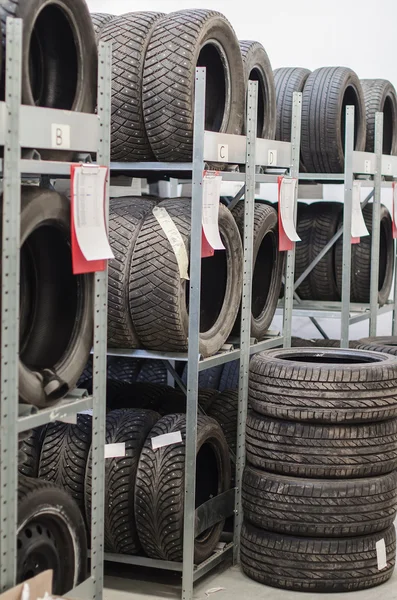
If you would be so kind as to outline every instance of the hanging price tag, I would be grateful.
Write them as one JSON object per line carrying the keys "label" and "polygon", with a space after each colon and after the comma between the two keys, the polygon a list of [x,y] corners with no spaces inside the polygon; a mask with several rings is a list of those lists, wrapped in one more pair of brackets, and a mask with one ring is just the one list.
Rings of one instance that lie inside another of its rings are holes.
{"label": "hanging price tag", "polygon": [[393,182],[393,203],[392,212],[393,232],[393,238],[396,239],[397,237],[397,182]]}
{"label": "hanging price tag", "polygon": [[95,165],[72,165],[71,170],[71,230],[73,270],[74,274],[85,273],[104,270],[106,266],[106,260],[114,257],[108,238],[105,217],[105,195],[108,171],[107,167]]}
{"label": "hanging price tag", "polygon": [[294,217],[295,209],[296,193],[295,195],[297,180],[294,178],[288,178],[282,176],[278,178],[278,211],[279,233],[279,250],[284,251],[293,250],[295,241],[301,241],[296,230]]}
{"label": "hanging price tag", "polygon": [[362,212],[361,205],[361,181],[353,181],[352,206],[352,217],[351,240],[351,244],[360,243],[360,238],[369,235]]}
{"label": "hanging price tag", "polygon": [[175,223],[165,208],[157,206],[153,208],[152,212],[157,221],[164,232],[172,248],[177,261],[178,266],[181,279],[189,280],[188,272],[189,260],[185,244],[182,236]]}
{"label": "hanging price tag", "polygon": [[218,221],[220,197],[222,178],[218,171],[204,171],[203,184],[203,200],[202,221],[203,231],[206,239],[211,248],[215,250],[221,250],[225,249],[220,236]]}

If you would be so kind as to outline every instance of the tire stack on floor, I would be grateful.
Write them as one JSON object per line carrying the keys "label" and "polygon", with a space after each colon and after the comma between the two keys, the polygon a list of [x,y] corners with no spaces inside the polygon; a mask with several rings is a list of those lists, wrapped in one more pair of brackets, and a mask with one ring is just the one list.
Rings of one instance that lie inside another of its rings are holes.
{"label": "tire stack on floor", "polygon": [[344,592],[363,589],[378,585],[390,578],[395,565],[396,541],[394,522],[397,506],[397,360],[394,356],[368,351],[321,348],[271,350],[255,356],[251,361],[249,399],[252,409],[248,415],[246,438],[247,464],[244,475],[243,492],[244,522],[241,537],[241,561],[244,572],[258,582],[285,589],[310,592]]}

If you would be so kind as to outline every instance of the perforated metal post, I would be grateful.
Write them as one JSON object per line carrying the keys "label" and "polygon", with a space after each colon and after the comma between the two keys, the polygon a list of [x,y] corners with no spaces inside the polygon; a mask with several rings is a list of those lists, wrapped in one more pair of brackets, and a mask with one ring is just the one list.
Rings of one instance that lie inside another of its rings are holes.
{"label": "perforated metal post", "polygon": [[397,337],[397,240],[394,240],[394,255],[395,253],[394,262],[394,279],[393,302],[394,302],[392,322],[392,335]]}
{"label": "perforated metal post", "polygon": [[[294,248],[287,252],[285,272],[284,314],[283,315],[283,327],[284,347],[290,347],[291,343],[292,327],[292,314],[294,294],[295,253],[295,243]],[[291,167],[290,172],[292,178],[299,178],[300,150],[301,123],[302,93],[293,93],[293,106],[291,136]],[[295,189],[295,198],[294,221],[296,224],[297,211],[298,183]]]}
{"label": "perforated metal post", "polygon": [[2,252],[1,333],[1,401],[0,508],[0,538],[1,542],[0,583],[1,592],[15,584],[16,574],[17,489],[17,465],[18,443],[17,439],[18,391],[19,323],[20,225],[21,195],[19,129],[19,115],[21,96],[22,20],[7,18],[6,33],[6,71],[5,75],[6,101],[5,145],[4,150]]}
{"label": "perforated metal post", "polygon": [[353,162],[354,140],[354,106],[346,106],[345,133],[345,175],[344,198],[343,223],[342,287],[341,299],[342,303],[341,310],[341,347],[346,349],[349,345],[350,298],[351,282],[351,239],[352,217],[353,179]]}
{"label": "perforated metal post", "polygon": [[[94,335],[93,376],[93,427],[92,450],[92,472],[91,563],[92,597],[96,600],[101,600],[103,592],[104,529],[104,455],[106,411],[107,335],[107,271],[95,273]],[[97,161],[101,165],[109,166],[110,162],[111,72],[111,45],[101,43],[99,47],[98,82],[98,115],[100,123],[100,137],[98,143]],[[108,188],[107,186],[106,214],[108,217],[109,205]]]}
{"label": "perforated metal post", "polygon": [[372,217],[371,246],[370,292],[370,309],[369,332],[369,336],[376,336],[377,324],[378,302],[379,278],[379,260],[380,238],[380,219],[382,171],[383,128],[383,113],[377,112],[375,118],[375,143],[376,165],[376,170],[374,178],[374,195]]}
{"label": "perforated metal post", "polygon": [[196,473],[197,420],[198,400],[198,376],[200,305],[201,273],[201,241],[203,189],[204,142],[206,68],[196,68],[193,149],[192,197],[191,214],[189,319],[189,332],[187,387],[186,433],[185,462],[184,532],[183,537],[182,600],[193,600],[193,586],[195,527],[195,495]]}

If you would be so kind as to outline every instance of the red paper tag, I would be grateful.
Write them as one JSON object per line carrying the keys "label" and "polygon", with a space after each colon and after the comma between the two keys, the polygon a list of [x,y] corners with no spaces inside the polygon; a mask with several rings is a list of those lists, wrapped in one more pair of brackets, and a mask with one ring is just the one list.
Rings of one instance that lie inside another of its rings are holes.
{"label": "red paper tag", "polygon": [[[74,193],[74,182],[76,167],[80,167],[79,163],[71,166],[71,176],[70,180],[71,184],[71,236],[72,258],[72,264],[73,274],[77,275],[78,274],[90,273],[98,271],[105,271],[107,260],[99,260],[87,261],[81,251],[77,239],[74,222],[74,204],[75,200]],[[105,189],[104,191],[104,199],[105,197]]]}
{"label": "red paper tag", "polygon": [[283,176],[279,176],[278,179],[278,219],[279,241],[279,251],[286,251],[293,250],[294,246],[294,242],[289,239],[285,233],[282,221],[281,214],[280,197],[280,193]]}
{"label": "red paper tag", "polygon": [[211,257],[214,256],[214,250],[210,245],[207,240],[204,232],[202,228],[202,232],[201,253],[201,258]]}
{"label": "red paper tag", "polygon": [[361,238],[359,237],[351,237],[351,244],[356,244],[360,243]]}

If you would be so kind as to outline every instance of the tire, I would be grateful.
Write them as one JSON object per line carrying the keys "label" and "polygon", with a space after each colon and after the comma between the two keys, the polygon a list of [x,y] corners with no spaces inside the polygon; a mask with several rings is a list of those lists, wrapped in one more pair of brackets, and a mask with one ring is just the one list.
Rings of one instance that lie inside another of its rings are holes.
{"label": "tire", "polygon": [[397,336],[380,336],[376,337],[361,338],[357,343],[358,345],[357,347],[365,350],[369,350],[378,352],[382,352],[394,355],[397,355]]}
{"label": "tire", "polygon": [[[317,203],[310,205],[308,212],[311,212],[313,217],[312,226],[312,234],[310,242],[310,262],[312,262],[315,258],[331,240],[338,230],[340,226],[343,209],[343,203],[330,202],[328,203]],[[331,301],[336,301],[340,300],[340,296],[335,275],[335,244],[312,270],[309,276],[312,295],[312,300]]]}
{"label": "tire", "polygon": [[18,484],[17,575],[17,583],[23,582],[39,573],[49,569],[53,569],[53,593],[62,596],[86,579],[87,555],[86,534],[83,519],[75,502],[65,491],[50,483],[36,479],[20,476]]}
{"label": "tire", "polygon": [[[206,107],[205,130],[241,135],[244,119],[244,73],[239,44],[233,29],[225,17],[218,12],[202,9],[184,10],[171,13],[157,23],[151,38],[145,59],[143,89],[143,109],[146,130],[153,153],[159,161],[192,161],[194,101],[195,71],[196,66],[206,67]],[[229,94],[226,82],[229,79]]]}
{"label": "tire", "polygon": [[136,554],[141,549],[136,529],[134,507],[134,499],[135,483],[139,458],[143,446],[148,434],[160,417],[157,413],[151,411],[137,410],[119,410],[108,414],[106,422],[106,444],[125,443],[126,447],[126,457],[107,459],[105,463],[105,488],[106,492],[105,505],[105,551],[124,554]]}
{"label": "tire", "polygon": [[[168,391],[162,395],[160,405],[158,409],[159,413],[163,416],[177,413],[184,414],[186,413],[186,395],[179,390],[172,388],[168,388]],[[210,409],[212,402],[218,397],[218,391],[211,389],[206,390],[204,389],[199,389],[198,394],[198,405],[202,412],[207,413]]]}
{"label": "tire", "polygon": [[58,422],[50,423],[47,428],[41,451],[38,475],[40,479],[53,482],[65,490],[76,502],[84,515],[84,486],[86,467],[92,439],[92,416],[88,414],[77,414],[77,425]]}
{"label": "tire", "polygon": [[258,85],[257,133],[257,137],[271,140],[275,139],[276,123],[276,95],[273,72],[271,66],[268,56],[263,46],[259,42],[243,40],[239,42],[243,62],[246,93],[247,93],[249,80],[257,81]]}
{"label": "tire", "polygon": [[114,15],[103,13],[91,13],[91,18],[97,40],[100,36],[102,30],[105,25],[114,18]]}
{"label": "tire", "polygon": [[246,443],[247,461],[253,466],[273,473],[298,477],[340,479],[376,476],[391,472],[397,468],[397,419],[377,423],[350,425],[316,425],[266,418],[251,410],[247,419]]}
{"label": "tire", "polygon": [[[278,251],[278,219],[277,212],[271,206],[256,203],[254,211],[253,257],[252,295],[251,316],[251,336],[259,341],[264,339],[273,319],[276,310],[281,288],[284,263],[284,253]],[[241,201],[232,211],[243,242],[244,236],[244,218],[245,206]],[[233,329],[233,335],[240,335],[241,309]]]}
{"label": "tire", "polygon": [[[372,260],[372,253],[371,249],[372,237],[372,204],[366,206],[362,211],[366,226],[370,235],[363,237],[359,244],[353,244],[351,250],[352,254],[351,271],[351,302],[360,302],[367,303],[370,299],[370,276]],[[392,285],[394,269],[394,247],[391,216],[387,207],[381,204],[380,223],[380,237],[378,302],[380,306],[383,306],[389,298]],[[339,239],[335,246],[336,274],[337,284],[341,293],[342,282],[343,241]]]}
{"label": "tire", "polygon": [[[297,281],[311,262],[311,246],[312,224],[312,215],[310,209],[310,205],[307,205],[301,202],[298,202],[297,217],[297,232],[300,239],[295,248],[295,281]],[[310,300],[313,295],[309,275],[302,282],[296,291],[300,299],[305,300]]]}
{"label": "tire", "polygon": [[110,203],[109,226],[109,239],[115,258],[109,261],[108,312],[108,346],[119,348],[139,348],[139,340],[133,325],[129,309],[128,290],[132,257],[136,241],[145,218],[155,206],[155,202],[150,200],[144,200],[140,197],[126,199],[113,199]]}
{"label": "tire", "polygon": [[301,68],[279,68],[274,71],[274,79],[276,95],[276,103],[277,107],[275,140],[290,142],[291,140],[292,119],[293,97],[293,92],[302,92],[306,81],[311,72],[307,69]]}
{"label": "tire", "polygon": [[168,377],[168,372],[166,367],[164,361],[160,360],[146,360],[142,366],[136,380],[137,382],[148,383],[153,383],[162,385],[166,385]]}
{"label": "tire", "polygon": [[209,411],[213,401],[218,397],[218,391],[213,389],[199,389],[198,394],[198,400],[200,408],[206,413]]}
{"label": "tire", "polygon": [[[340,345],[341,341],[337,339],[327,339],[321,338],[323,339],[313,339],[312,342],[311,346],[317,347],[340,348]],[[354,348],[352,349],[358,348],[359,350],[360,346],[359,341],[355,340],[350,340],[349,343],[349,348]]]}
{"label": "tire", "polygon": [[[173,250],[163,230],[153,215],[147,215],[136,242],[132,260],[129,291],[130,309],[134,326],[140,340],[146,348],[162,351],[185,351],[188,347],[188,314],[186,294],[186,280],[181,279],[178,264]],[[219,209],[219,230],[226,250],[216,251],[213,257],[202,260],[201,293],[200,343],[199,353],[204,357],[212,356],[222,347],[232,330],[239,307],[242,285],[242,250],[239,232],[230,211],[220,204]],[[165,200],[157,206],[165,209],[180,232],[189,256],[191,199]]]}
{"label": "tire", "polygon": [[[94,113],[96,105],[97,87],[97,48],[94,31],[87,5],[84,1],[68,0],[10,0],[2,3],[0,12],[2,31],[5,40],[6,22],[7,17],[23,18],[22,57],[22,104],[89,113]],[[60,160],[59,151],[39,152],[47,159]],[[5,94],[3,81],[2,88],[2,100]]]}
{"label": "tire", "polygon": [[305,168],[311,173],[344,173],[344,152],[345,110],[347,105],[355,105],[355,132],[354,150],[364,151],[366,139],[365,112],[365,104],[360,82],[354,71],[344,67],[324,67],[314,71],[308,76],[303,91],[302,108],[301,154]]}
{"label": "tire", "polygon": [[234,454],[236,453],[237,441],[238,402],[238,391],[226,390],[215,397],[210,406],[207,412],[208,416],[213,418],[221,427],[230,450]]}
{"label": "tire", "polygon": [[110,410],[121,409],[145,409],[157,411],[160,406],[163,397],[171,388],[163,385],[151,383],[142,383],[136,382],[131,384],[123,384],[116,390],[109,403],[108,403]]}
{"label": "tire", "polygon": [[218,390],[222,392],[226,390],[235,390],[238,388],[240,371],[240,367],[239,360],[235,360],[227,363],[224,366]]}
{"label": "tire", "polygon": [[393,155],[397,155],[397,96],[395,88],[390,81],[382,79],[364,79],[360,81],[362,88],[365,102],[366,112],[366,152],[375,152],[375,120],[376,112],[382,112],[384,120],[383,125],[383,145],[382,154]]}
{"label": "tire", "polygon": [[149,12],[132,12],[114,18],[102,28],[99,40],[106,42],[112,42],[112,86],[111,159],[115,161],[147,161],[153,159],[153,155],[145,129],[143,117],[143,102],[142,95],[144,90],[143,83],[144,65],[145,57],[151,35],[156,25],[163,18],[163,13]]}
{"label": "tire", "polygon": [[[141,454],[138,467],[135,492],[135,511],[138,534],[143,549],[149,557],[182,562],[183,546],[183,532],[185,452],[186,419],[185,415],[168,415],[160,420],[153,428],[146,441]],[[220,426],[211,418],[198,415],[196,507],[213,497],[229,489],[231,472],[228,447]],[[220,538],[224,523],[220,522],[196,538],[194,550],[194,563],[199,564],[208,558],[213,552]],[[182,436],[182,442],[153,450],[151,441],[155,436],[180,431]]]}
{"label": "tire", "polygon": [[[396,533],[393,525],[386,530],[366,536],[340,539],[322,539],[302,538],[282,535],[259,529],[248,523],[244,523],[241,536],[241,562],[244,573],[260,583],[279,588],[312,593],[321,592],[348,592],[366,589],[379,585],[390,579],[395,565],[396,543]],[[383,570],[378,570],[376,543],[383,539],[386,545],[387,565]]]}
{"label": "tire", "polygon": [[24,454],[24,461],[19,466],[19,473],[27,477],[38,477],[39,465],[41,451],[46,432],[46,426],[33,428],[29,437],[23,440],[19,447]]}
{"label": "tire", "polygon": [[122,383],[134,383],[136,380],[143,365],[143,360],[112,356],[108,356],[108,362],[107,371],[109,379]]}
{"label": "tire", "polygon": [[31,299],[27,321],[28,325],[20,341],[19,356],[19,396],[24,402],[42,408],[47,407],[56,402],[74,388],[89,358],[93,334],[93,274],[73,275],[72,270],[70,242],[70,205],[68,199],[53,191],[32,186],[22,188],[21,225],[21,269],[27,273],[27,282]]}
{"label": "tire", "polygon": [[379,421],[397,417],[397,358],[390,355],[353,349],[313,348],[273,349],[256,355],[250,361],[249,400],[253,409],[258,412],[271,417],[300,421],[331,423],[354,423]]}
{"label": "tire", "polygon": [[294,337],[294,335],[291,339],[291,347],[310,347],[314,346],[314,340],[301,338],[299,337]]}
{"label": "tire", "polygon": [[[199,372],[198,384],[199,388],[213,389],[217,390],[219,386],[224,367],[224,365],[217,365],[217,366],[204,370],[206,371]],[[186,386],[187,380],[188,365],[186,362],[182,375],[182,381]]]}
{"label": "tire", "polygon": [[329,480],[294,478],[261,471],[248,466],[245,468],[242,492],[244,516],[247,521],[262,529],[284,534],[308,537],[350,537],[369,534],[384,530],[393,525],[397,510],[397,471],[385,475],[363,479]]}

